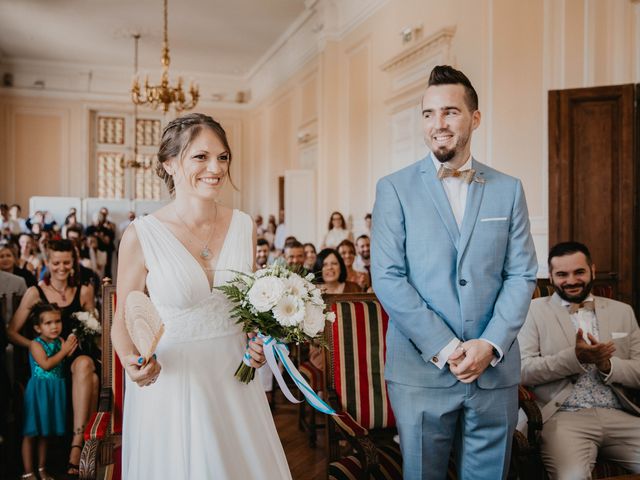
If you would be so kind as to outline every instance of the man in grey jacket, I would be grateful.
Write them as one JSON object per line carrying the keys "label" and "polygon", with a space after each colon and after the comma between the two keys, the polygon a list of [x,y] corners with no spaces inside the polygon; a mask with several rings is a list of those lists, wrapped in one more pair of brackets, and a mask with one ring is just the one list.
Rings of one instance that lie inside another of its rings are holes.
{"label": "man in grey jacket", "polygon": [[633,472],[640,473],[640,410],[628,398],[624,388],[640,388],[640,331],[631,307],[623,303],[591,294],[595,270],[588,248],[577,242],[565,242],[554,246],[550,251],[548,259],[550,280],[556,292],[551,296],[533,300],[525,323],[518,337],[522,356],[522,384],[531,387],[542,410],[543,427],[541,442],[541,453],[549,476],[553,479],[579,479],[588,478],[598,455],[616,461]]}

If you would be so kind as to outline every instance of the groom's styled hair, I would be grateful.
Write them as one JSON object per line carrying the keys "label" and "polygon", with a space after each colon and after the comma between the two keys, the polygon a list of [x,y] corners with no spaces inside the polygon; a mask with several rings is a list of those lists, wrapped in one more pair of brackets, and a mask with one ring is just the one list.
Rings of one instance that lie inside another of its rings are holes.
{"label": "groom's styled hair", "polygon": [[452,84],[461,84],[465,89],[466,103],[471,112],[478,110],[478,95],[467,76],[459,70],[447,65],[439,65],[432,69],[428,82],[428,87],[432,86]]}

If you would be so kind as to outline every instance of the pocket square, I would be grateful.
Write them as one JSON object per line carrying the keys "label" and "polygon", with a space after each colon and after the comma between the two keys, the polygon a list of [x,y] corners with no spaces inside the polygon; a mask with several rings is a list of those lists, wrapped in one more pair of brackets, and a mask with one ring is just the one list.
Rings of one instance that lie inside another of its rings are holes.
{"label": "pocket square", "polygon": [[628,333],[626,332],[612,332],[611,337],[612,335],[612,339],[617,339],[624,338],[628,336]]}
{"label": "pocket square", "polygon": [[489,222],[500,221],[504,221],[508,220],[508,217],[487,217],[489,218],[484,218],[480,219],[480,222]]}

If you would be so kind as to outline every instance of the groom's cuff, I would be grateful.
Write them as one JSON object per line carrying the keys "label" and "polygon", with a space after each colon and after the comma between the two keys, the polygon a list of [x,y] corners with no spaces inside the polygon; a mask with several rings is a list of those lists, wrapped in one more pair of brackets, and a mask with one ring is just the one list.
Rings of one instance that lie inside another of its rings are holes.
{"label": "groom's cuff", "polygon": [[490,344],[493,348],[494,357],[491,361],[490,364],[493,368],[494,367],[501,361],[504,355],[501,349],[494,343],[484,338],[480,338],[480,340],[482,340]]}
{"label": "groom's cuff", "polygon": [[447,345],[432,357],[430,361],[437,367],[441,369],[445,366],[450,355],[453,353],[460,343],[460,340],[454,337]]}

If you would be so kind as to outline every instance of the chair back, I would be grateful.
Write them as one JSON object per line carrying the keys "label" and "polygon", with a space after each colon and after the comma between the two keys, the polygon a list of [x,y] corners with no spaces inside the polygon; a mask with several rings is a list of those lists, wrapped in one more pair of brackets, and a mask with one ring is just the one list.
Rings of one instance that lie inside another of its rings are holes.
{"label": "chair back", "polygon": [[103,328],[102,343],[102,384],[100,400],[100,411],[111,411],[111,432],[115,434],[122,432],[122,417],[124,397],[124,372],[119,359],[112,345],[110,335],[117,302],[116,293],[116,286],[111,284],[108,280],[103,284],[102,293],[102,324]]}
{"label": "chair back", "polygon": [[328,353],[325,357],[326,384],[329,391],[336,394],[339,407],[348,413],[363,427],[370,430],[395,426],[395,419],[389,400],[384,375],[384,367],[386,352],[386,344],[385,340],[388,323],[388,317],[375,294],[341,294],[325,295],[325,302],[336,315],[336,321],[325,330],[329,348]]}

